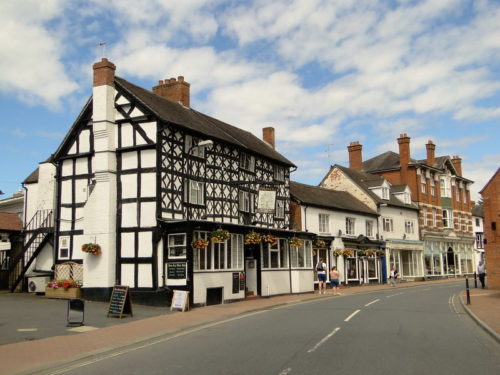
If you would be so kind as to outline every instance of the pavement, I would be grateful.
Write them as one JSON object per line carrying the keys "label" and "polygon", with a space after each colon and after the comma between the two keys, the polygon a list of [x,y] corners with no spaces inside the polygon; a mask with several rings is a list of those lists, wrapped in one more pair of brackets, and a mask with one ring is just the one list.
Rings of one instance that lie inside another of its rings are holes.
{"label": "pavement", "polygon": [[[0,375],[29,374],[57,366],[66,366],[77,360],[94,358],[107,352],[119,349],[123,352],[127,347],[167,337],[175,337],[184,333],[205,327],[219,324],[230,319],[238,319],[241,315],[282,305],[299,303],[322,298],[337,298],[328,290],[326,296],[313,293],[286,295],[264,298],[258,298],[220,305],[198,307],[186,312],[170,311],[168,307],[157,307],[133,305],[133,315],[122,318],[107,318],[108,303],[85,301],[85,325],[78,327],[67,327],[67,301],[50,299],[32,294],[20,294],[0,293]],[[500,343],[500,290],[478,289],[472,288],[470,292],[471,304],[467,305],[465,290],[460,295],[460,300],[464,308],[478,324]],[[391,288],[387,285],[343,286],[340,291],[344,296],[381,290]],[[462,278],[419,282],[407,282],[399,284],[396,288],[410,288],[415,286],[462,282]]]}

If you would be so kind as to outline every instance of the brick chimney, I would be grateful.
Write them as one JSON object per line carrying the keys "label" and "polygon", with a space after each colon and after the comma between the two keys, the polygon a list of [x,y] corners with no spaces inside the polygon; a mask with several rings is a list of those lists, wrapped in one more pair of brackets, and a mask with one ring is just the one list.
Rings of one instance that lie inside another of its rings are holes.
{"label": "brick chimney", "polygon": [[180,103],[186,107],[189,107],[190,103],[190,84],[184,80],[184,76],[178,76],[177,80],[173,78],[162,80],[160,80],[158,85],[153,88],[153,92],[158,95],[163,97],[168,100],[173,102]]}
{"label": "brick chimney", "polygon": [[462,160],[459,156],[453,156],[452,160],[451,160],[453,165],[455,168],[459,176],[462,176],[462,168],[461,164]]}
{"label": "brick chimney", "polygon": [[267,143],[274,149],[275,149],[275,129],[272,127],[265,127],[267,128],[263,128],[263,140]]}
{"label": "brick chimney", "polygon": [[400,168],[400,175],[402,184],[407,184],[408,182],[407,176],[408,164],[410,160],[410,137],[406,133],[402,133],[398,139],[399,148]]}
{"label": "brick chimney", "polygon": [[432,166],[434,165],[435,161],[435,148],[436,146],[434,145],[432,140],[429,140],[427,144],[426,143],[427,156],[426,161],[427,165]]}
{"label": "brick chimney", "polygon": [[357,141],[353,142],[352,141],[348,147],[347,147],[349,154],[349,168],[354,169],[360,171],[362,170],[362,145]]}
{"label": "brick chimney", "polygon": [[106,58],[101,58],[103,59],[99,62],[94,63],[93,68],[94,73],[93,78],[93,86],[96,87],[106,85],[114,87],[114,81],[116,66]]}

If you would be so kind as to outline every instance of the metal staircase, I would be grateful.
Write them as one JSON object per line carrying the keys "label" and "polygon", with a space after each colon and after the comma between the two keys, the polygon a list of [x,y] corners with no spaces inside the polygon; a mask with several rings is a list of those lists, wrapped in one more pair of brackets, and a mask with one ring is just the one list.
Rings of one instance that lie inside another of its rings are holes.
{"label": "metal staircase", "polygon": [[53,216],[53,210],[47,209],[45,210],[38,210],[28,224],[24,229],[25,235],[25,242],[22,251],[12,257],[10,261],[9,280],[9,288],[11,292],[22,291],[22,281],[26,273],[31,265],[45,245],[51,240],[54,229]]}

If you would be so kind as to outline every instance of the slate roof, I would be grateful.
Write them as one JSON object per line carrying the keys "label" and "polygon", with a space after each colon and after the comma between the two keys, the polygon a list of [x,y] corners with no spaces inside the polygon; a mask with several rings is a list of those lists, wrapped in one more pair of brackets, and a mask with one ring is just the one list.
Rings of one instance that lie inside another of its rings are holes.
{"label": "slate roof", "polygon": [[121,88],[127,91],[138,101],[163,121],[175,124],[182,127],[224,142],[229,143],[289,166],[296,167],[292,162],[276,151],[266,143],[249,132],[228,124],[197,111],[166,99],[152,92],[135,85],[119,77],[115,77],[115,83]]}
{"label": "slate roof", "polygon": [[353,196],[347,192],[334,190],[315,186],[313,186],[291,181],[290,184],[290,193],[291,197],[299,201],[313,206],[336,209],[344,211],[357,212],[373,215],[377,215],[377,212],[371,209]]}
{"label": "slate roof", "polygon": [[39,168],[36,168],[23,182],[23,184],[32,183],[36,183],[38,182],[39,172]]}
{"label": "slate roof", "polygon": [[390,200],[385,200],[381,198],[370,189],[374,187],[381,186],[385,180],[383,177],[373,174],[359,171],[349,168],[338,165],[334,165],[332,168],[337,167],[356,183],[360,187],[378,203],[385,203],[392,206],[405,207],[405,208],[418,210],[418,208],[414,203],[406,204],[401,201],[392,194],[394,193],[401,192],[401,187],[406,185],[395,185],[391,186],[390,191]]}
{"label": "slate roof", "polygon": [[17,213],[4,212],[0,212],[0,230],[7,231],[21,231],[22,229],[22,222]]}
{"label": "slate roof", "polygon": [[473,216],[484,217],[483,205],[475,205],[472,209],[471,211]]}

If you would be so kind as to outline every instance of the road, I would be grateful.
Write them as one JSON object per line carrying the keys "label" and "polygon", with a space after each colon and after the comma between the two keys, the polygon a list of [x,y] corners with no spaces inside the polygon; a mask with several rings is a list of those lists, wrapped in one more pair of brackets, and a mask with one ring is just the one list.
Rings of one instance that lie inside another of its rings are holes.
{"label": "road", "polygon": [[47,371],[42,374],[123,374],[299,374],[423,374],[500,374],[500,347],[461,310],[457,296],[463,285],[448,284],[407,288],[389,288],[383,291],[347,296],[326,296],[322,299],[255,312],[225,321],[212,324],[93,357]]}

